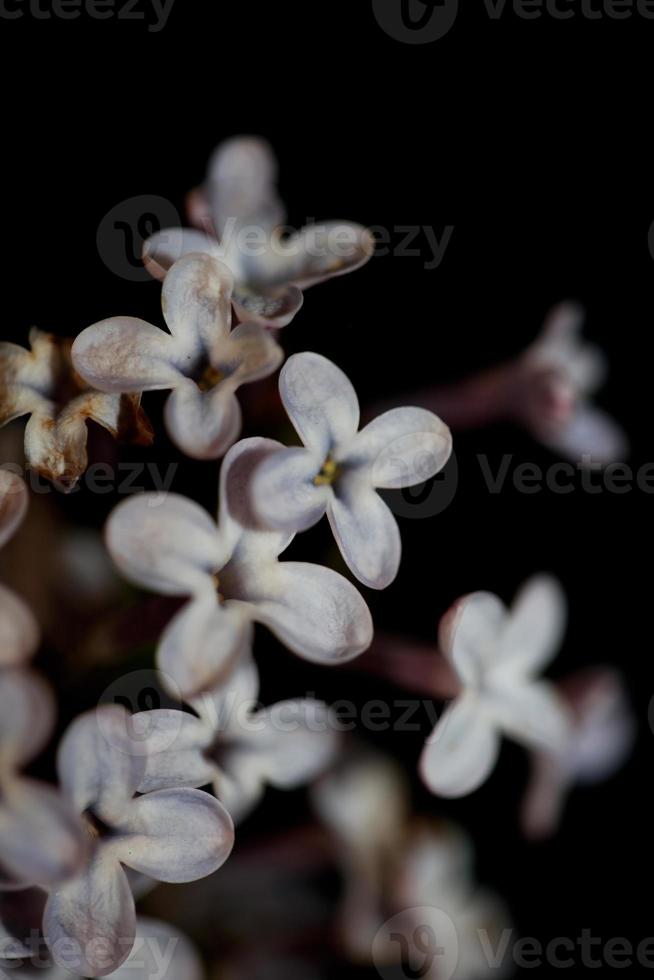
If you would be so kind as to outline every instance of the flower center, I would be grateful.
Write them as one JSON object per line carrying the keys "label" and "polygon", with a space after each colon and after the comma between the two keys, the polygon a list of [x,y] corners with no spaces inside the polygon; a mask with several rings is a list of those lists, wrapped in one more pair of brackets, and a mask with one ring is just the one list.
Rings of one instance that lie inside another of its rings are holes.
{"label": "flower center", "polygon": [[82,815],[82,819],[86,830],[92,840],[96,841],[104,839],[110,836],[112,832],[110,827],[89,807]]}
{"label": "flower center", "polygon": [[225,375],[219,370],[209,365],[202,373],[197,382],[198,387],[202,392],[206,392],[212,389],[224,379]]}
{"label": "flower center", "polygon": [[331,456],[328,456],[319,472],[313,481],[315,486],[319,486],[332,485],[338,476],[340,471],[338,464]]}

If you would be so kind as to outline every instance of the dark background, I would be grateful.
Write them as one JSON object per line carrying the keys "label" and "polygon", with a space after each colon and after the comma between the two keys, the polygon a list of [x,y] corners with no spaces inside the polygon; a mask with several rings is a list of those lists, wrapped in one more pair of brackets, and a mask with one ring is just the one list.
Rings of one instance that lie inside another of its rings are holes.
{"label": "dark background", "polygon": [[[448,36],[427,46],[400,44],[381,31],[368,0],[329,3],[218,3],[178,0],[165,30],[154,35],[140,22],[35,20],[32,16],[0,23],[3,106],[3,338],[24,341],[30,324],[68,335],[112,314],[130,314],[159,322],[157,284],[123,279],[102,258],[95,241],[101,220],[115,205],[136,195],[162,195],[182,213],[185,192],[202,180],[208,154],[221,139],[244,131],[269,137],[280,157],[282,193],[296,227],[309,218],[343,218],[392,229],[399,225],[455,226],[443,264],[426,272],[423,257],[375,257],[367,268],[307,293],[303,310],[281,338],[288,352],[316,348],[345,368],[365,402],[451,379],[518,353],[535,335],[549,306],[566,297],[579,298],[588,309],[587,334],[607,351],[613,370],[599,401],[621,421],[633,441],[632,465],[651,461],[650,340],[654,262],[647,243],[652,221],[651,66],[654,21],[521,20],[508,10],[496,23],[471,1]],[[474,454],[487,452],[498,466],[503,452],[547,467],[555,458],[508,424],[456,438],[460,486],[451,507],[431,520],[403,520],[404,558],[399,580],[382,596],[367,594],[378,625],[434,641],[438,619],[456,596],[480,587],[510,598],[528,574],[547,569],[562,579],[571,603],[570,629],[553,677],[587,664],[614,663],[625,672],[641,730],[640,746],[622,774],[605,786],[575,793],[559,835],[552,842],[530,847],[519,836],[516,812],[527,772],[525,753],[506,749],[499,770],[481,791],[462,801],[442,804],[415,788],[420,808],[456,818],[472,831],[477,845],[479,878],[505,895],[521,932],[542,938],[577,937],[583,927],[606,940],[624,935],[636,943],[654,932],[648,885],[651,874],[650,732],[646,721],[651,684],[650,496],[636,490],[624,495],[487,493]],[[310,688],[322,696],[342,697],[345,683],[370,698],[369,684],[305,669],[276,649],[274,669],[261,657],[265,693],[288,696]],[[212,467],[184,461],[175,485],[213,507],[216,482]],[[115,499],[89,500],[83,492],[60,503],[69,517],[99,524]],[[424,736],[381,741],[411,768]],[[269,809],[277,823],[298,819],[295,797],[271,798]],[[177,458],[162,436],[148,459]],[[156,421],[160,403],[156,395],[149,402]],[[319,530],[312,540],[326,546],[329,538]],[[256,817],[243,833],[259,833]]]}

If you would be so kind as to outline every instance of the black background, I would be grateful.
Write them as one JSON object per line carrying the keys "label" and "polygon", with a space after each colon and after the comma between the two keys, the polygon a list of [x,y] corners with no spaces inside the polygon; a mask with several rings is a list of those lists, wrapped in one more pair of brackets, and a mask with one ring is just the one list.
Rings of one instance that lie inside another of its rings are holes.
{"label": "black background", "polygon": [[[95,242],[99,224],[112,207],[135,195],[160,194],[182,212],[185,193],[202,180],[208,154],[221,139],[240,132],[262,133],[273,142],[281,163],[281,188],[294,226],[310,218],[343,218],[392,229],[402,225],[455,226],[443,264],[426,272],[423,257],[377,257],[362,271],[308,292],[303,310],[282,336],[286,350],[318,349],[348,371],[363,401],[390,398],[418,386],[446,381],[518,353],[536,333],[549,306],[566,297],[579,298],[588,309],[587,334],[607,351],[613,371],[600,399],[630,433],[634,468],[651,459],[650,340],[654,262],[647,243],[654,212],[651,191],[651,56],[654,21],[522,20],[509,11],[494,22],[471,0],[446,38],[425,46],[400,44],[381,31],[368,0],[310,3],[217,3],[177,0],[166,29],[153,34],[140,22],[38,20],[30,16],[0,23],[3,106],[3,337],[24,341],[30,324],[70,335],[106,316],[126,313],[159,322],[157,284],[124,280],[105,264]],[[635,943],[654,932],[649,890],[652,863],[648,706],[651,690],[651,497],[637,490],[623,495],[487,493],[474,454],[487,452],[497,466],[504,452],[547,467],[555,458],[519,430],[504,425],[456,438],[460,486],[451,507],[431,520],[403,520],[404,558],[399,580],[382,596],[368,595],[378,625],[434,641],[438,619],[455,597],[485,587],[509,599],[528,574],[544,569],[557,574],[569,594],[571,617],[566,644],[551,673],[556,677],[584,664],[613,663],[625,672],[641,730],[640,746],[623,773],[607,785],[575,794],[558,837],[534,848],[521,841],[515,814],[527,771],[524,754],[508,749],[497,772],[481,791],[464,801],[442,804],[416,789],[419,807],[457,818],[474,833],[480,878],[505,894],[521,932],[543,939],[578,936],[584,927],[606,940],[623,935]],[[322,696],[346,696],[350,677],[298,671],[296,661],[275,649],[275,670],[263,661],[264,691],[289,696],[310,687]],[[187,462],[175,486],[214,506],[215,468]],[[69,516],[99,525],[114,499],[91,500],[82,492],[60,503]],[[382,741],[411,767],[421,738]],[[295,820],[296,796],[270,803],[278,822]],[[163,436],[148,459],[177,458]],[[313,542],[327,544],[328,536],[317,530]],[[149,402],[157,419],[158,396]]]}

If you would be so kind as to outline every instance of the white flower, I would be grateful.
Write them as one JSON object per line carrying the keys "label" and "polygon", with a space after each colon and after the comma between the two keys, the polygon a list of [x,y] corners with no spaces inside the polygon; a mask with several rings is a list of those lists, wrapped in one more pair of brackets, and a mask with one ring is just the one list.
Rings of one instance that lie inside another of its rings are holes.
{"label": "white flower", "polygon": [[254,322],[241,323],[231,330],[232,275],[225,266],[207,255],[191,254],[180,260],[170,272],[162,289],[162,307],[169,334],[142,320],[129,317],[116,317],[94,324],[82,332],[73,345],[72,355],[76,371],[90,383],[102,391],[136,393],[163,389],[172,391],[165,406],[165,420],[170,437],[183,452],[194,458],[211,459],[221,457],[238,437],[241,427],[241,412],[235,393],[242,384],[258,380],[271,374],[283,360],[283,353],[270,334]]}
{"label": "white flower", "polygon": [[229,140],[219,146],[211,160],[205,187],[192,196],[191,220],[203,230],[166,229],[154,235],[145,243],[143,257],[147,268],[155,278],[164,278],[173,263],[188,252],[203,252],[218,258],[230,268],[236,281],[234,301],[240,319],[255,320],[261,324],[280,327],[289,323],[302,305],[302,290],[333,277],[353,271],[368,261],[374,252],[374,239],[369,231],[354,223],[331,221],[308,226],[286,238],[282,227],[286,215],[275,189],[277,166],[268,143],[255,138],[243,137]]}
{"label": "white flower", "polygon": [[221,470],[220,514],[219,527],[199,505],[179,495],[141,494],[120,504],[111,515],[106,530],[107,546],[119,570],[136,585],[164,594],[192,597],[165,629],[158,648],[158,663],[163,674],[172,677],[184,697],[192,697],[224,680],[240,656],[250,650],[254,621],[266,625],[289,649],[308,660],[333,665],[355,657],[370,645],[373,633],[370,612],[357,590],[337,572],[314,564],[278,561],[278,556],[288,547],[293,535],[256,529],[251,515],[249,493],[252,470],[281,445],[270,440],[255,438],[239,442],[227,454]]}
{"label": "white flower", "polygon": [[265,708],[258,705],[259,677],[253,659],[245,657],[225,685],[205,693],[192,702],[199,717],[179,711],[164,709],[142,713],[134,717],[135,726],[143,724],[147,733],[147,769],[140,787],[141,792],[180,786],[202,786],[212,783],[216,794],[236,822],[241,821],[258,803],[267,784],[280,789],[293,789],[316,778],[333,759],[338,743],[333,722],[326,704],[312,700],[285,701]]}
{"label": "white flower", "polygon": [[477,592],[460,599],[441,620],[439,635],[440,651],[450,660],[461,682],[462,692],[446,709],[424,748],[420,764],[422,778],[431,791],[441,796],[456,797],[470,793],[483,784],[496,763],[502,733],[529,747],[541,747],[556,751],[565,748],[570,729],[567,712],[552,686],[534,677],[554,656],[562,637],[565,621],[565,600],[558,583],[541,575],[529,581],[519,593],[511,610],[507,610],[499,598],[491,593]]}
{"label": "white flower", "polygon": [[28,466],[67,491],[72,490],[87,467],[87,423],[90,419],[105,428],[116,438],[148,445],[152,440],[152,432],[148,420],[140,408],[138,395],[123,397],[119,394],[108,395],[89,389],[75,372],[71,360],[71,340],[33,329],[29,336],[31,351],[7,342],[0,343],[0,427],[26,414],[30,416],[25,431],[25,458]]}
{"label": "white flower", "polygon": [[[32,612],[22,600],[10,590],[0,585],[0,668],[23,663],[29,659],[35,651],[39,643],[40,631]],[[25,516],[28,505],[28,493],[27,486],[21,478],[7,470],[0,469],[0,548],[4,546],[15,532]]]}
{"label": "white flower", "polygon": [[327,359],[316,353],[305,352],[289,358],[280,375],[279,388],[285,408],[305,448],[289,448],[269,457],[255,475],[253,496],[258,514],[267,525],[288,532],[304,530],[318,522],[325,512],[346,564],[359,580],[374,589],[386,588],[397,575],[401,554],[401,539],[395,518],[376,490],[409,487],[433,477],[447,463],[452,447],[450,431],[438,418],[426,409],[407,407],[388,410],[359,431],[360,410],[355,390],[343,372]]}
{"label": "white flower", "polygon": [[58,965],[85,976],[107,976],[128,958],[134,944],[136,923],[134,900],[123,864],[156,880],[174,883],[194,881],[215,872],[230,855],[234,838],[232,820],[218,800],[198,789],[170,789],[135,797],[145,771],[146,759],[140,744],[135,746],[127,712],[118,705],[105,705],[76,719],[65,734],[58,751],[58,770],[64,791],[71,804],[82,817],[87,828],[90,847],[88,859],[81,873],[50,893],[44,914],[43,931],[52,956]]}
{"label": "white flower", "polygon": [[594,462],[607,463],[624,458],[628,451],[626,436],[614,420],[590,401],[590,397],[603,383],[607,373],[607,360],[600,350],[582,341],[580,336],[585,316],[584,309],[574,303],[561,303],[550,312],[540,336],[517,362],[522,375],[521,389],[524,394],[519,410],[535,437],[552,449],[577,462],[589,455]]}

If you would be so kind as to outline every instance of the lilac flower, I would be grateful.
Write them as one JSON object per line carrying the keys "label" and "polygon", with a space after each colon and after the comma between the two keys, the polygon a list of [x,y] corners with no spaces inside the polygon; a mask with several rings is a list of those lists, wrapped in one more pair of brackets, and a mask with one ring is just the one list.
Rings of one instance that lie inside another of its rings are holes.
{"label": "lilac flower", "polygon": [[431,791],[441,796],[456,797],[471,793],[485,781],[496,763],[502,733],[529,747],[539,747],[555,751],[564,751],[570,732],[568,713],[553,687],[535,676],[554,656],[562,637],[565,621],[565,601],[561,589],[554,580],[541,575],[530,580],[519,593],[511,610],[507,611],[500,599],[491,593],[477,592],[460,599],[441,620],[439,636],[441,652],[450,660],[458,675],[462,688],[460,695],[447,707],[425,746],[420,764],[422,778]]}
{"label": "lilac flower", "polygon": [[90,847],[88,858],[82,872],[50,893],[44,915],[44,934],[53,959],[60,966],[86,976],[107,976],[126,960],[134,945],[136,925],[134,902],[124,865],[160,881],[176,883],[193,881],[213,873],[225,862],[233,846],[233,825],[228,813],[217,800],[197,789],[171,789],[135,797],[145,771],[146,759],[141,746],[135,743],[127,712],[120,706],[105,705],[74,720],[59,746],[58,769],[65,794],[85,823]]}
{"label": "lilac flower", "polygon": [[152,236],[144,245],[144,263],[154,277],[163,279],[174,262],[190,252],[203,252],[218,258],[230,268],[236,281],[234,302],[240,319],[255,320],[264,325],[281,327],[289,323],[302,305],[302,290],[333,277],[353,271],[367,262],[374,252],[374,240],[370,232],[357,224],[331,221],[308,226],[287,237],[282,226],[286,215],[276,192],[276,163],[268,143],[252,137],[230,139],[219,146],[211,160],[205,187],[192,196],[191,219],[203,230],[165,229]]}
{"label": "lilac flower", "polygon": [[[28,660],[36,650],[39,642],[39,628],[31,611],[19,597],[0,584],[0,668],[21,664]],[[0,469],[0,548],[2,548],[13,535],[24,518],[28,505],[28,493],[27,486],[21,478],[7,470]]]}
{"label": "lilac flower", "polygon": [[32,328],[29,336],[31,351],[7,342],[0,343],[0,427],[26,414],[30,416],[25,431],[25,456],[28,467],[68,491],[72,490],[87,467],[87,422],[91,420],[108,430],[115,438],[147,445],[153,440],[149,422],[140,408],[138,394],[123,398],[120,393],[109,395],[90,389],[75,372],[71,360],[71,341]]}
{"label": "lilac flower", "polygon": [[162,291],[163,314],[170,332],[165,332],[144,321],[129,317],[115,317],[90,326],[75,340],[72,353],[76,371],[101,391],[138,393],[162,389],[172,391],[165,406],[165,420],[170,437],[183,452],[194,458],[213,459],[222,456],[237,438],[241,428],[241,412],[235,393],[242,384],[259,380],[274,372],[283,359],[283,353],[270,334],[254,322],[242,323],[231,330],[232,275],[225,266],[207,255],[190,254],[177,262],[167,278]]}
{"label": "lilac flower", "polygon": [[160,671],[172,678],[184,697],[189,698],[223,681],[239,658],[251,648],[254,621],[266,625],[289,649],[308,660],[325,664],[337,664],[356,656],[371,644],[372,622],[368,608],[357,590],[344,578],[332,570],[314,564],[278,561],[278,557],[289,545],[293,535],[257,529],[251,512],[249,494],[252,470],[281,446],[270,440],[255,438],[238,442],[225,457],[221,473],[220,518],[218,527],[201,507],[180,495],[143,494],[121,503],[111,515],[106,529],[107,546],[119,570],[135,584],[167,595],[190,596],[190,600],[163,631],[158,650]]}
{"label": "lilac flower", "polygon": [[304,446],[271,454],[255,475],[253,496],[258,514],[267,525],[288,532],[305,530],[315,524],[326,513],[345,562],[356,577],[371,588],[384,589],[397,575],[401,554],[400,532],[390,509],[377,493],[378,488],[407,488],[431,478],[443,468],[452,452],[451,432],[435,415],[421,408],[404,407],[387,411],[358,432],[360,415],[357,393],[344,373],[322,355],[307,352],[290,357],[280,374],[279,387],[284,406]]}
{"label": "lilac flower", "polygon": [[235,822],[241,821],[260,801],[266,784],[281,789],[292,789],[313,780],[324,771],[335,755],[338,744],[333,720],[325,703],[309,699],[286,701],[264,708],[257,704],[259,678],[255,662],[248,656],[241,661],[226,684],[205,693],[192,702],[198,716],[167,709],[146,712],[135,716],[134,725],[142,724],[149,730],[146,774],[140,786],[141,792],[180,786],[201,786],[211,783],[217,796],[226,807]]}

